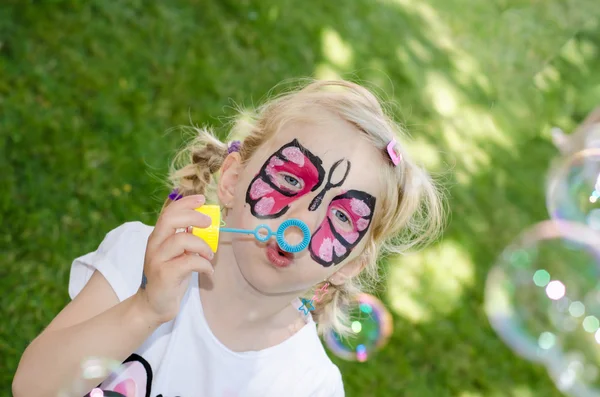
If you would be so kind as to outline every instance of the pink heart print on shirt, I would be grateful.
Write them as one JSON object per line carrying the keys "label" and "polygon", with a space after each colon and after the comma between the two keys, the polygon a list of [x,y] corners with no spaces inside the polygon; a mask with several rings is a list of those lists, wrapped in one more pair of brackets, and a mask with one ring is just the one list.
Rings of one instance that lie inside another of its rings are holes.
{"label": "pink heart print on shirt", "polygon": [[250,206],[252,214],[258,218],[276,218],[286,213],[291,202],[318,188],[323,182],[325,173],[321,159],[314,155],[295,139],[293,141],[283,146],[268,158],[256,176],[252,180],[246,193],[246,201]]}
{"label": "pink heart print on shirt", "polygon": [[[111,374],[99,387],[105,397],[150,397],[152,381],[152,370],[148,362],[142,357],[136,354],[132,354],[128,359],[126,359],[119,369]],[[94,392],[97,390],[93,390],[84,397],[95,397]]]}
{"label": "pink heart print on shirt", "polygon": [[365,192],[354,190],[350,190],[333,198],[328,207],[326,217],[314,233],[309,244],[309,250],[313,260],[325,267],[341,263],[359,243],[367,231],[372,219],[376,201],[375,197]]}

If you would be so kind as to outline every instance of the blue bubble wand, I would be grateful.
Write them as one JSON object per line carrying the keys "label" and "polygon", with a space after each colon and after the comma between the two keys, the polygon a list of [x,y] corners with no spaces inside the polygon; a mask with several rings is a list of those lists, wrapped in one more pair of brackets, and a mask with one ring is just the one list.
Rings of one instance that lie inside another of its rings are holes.
{"label": "blue bubble wand", "polygon": [[[273,236],[275,236],[277,243],[282,250],[287,252],[294,253],[302,251],[308,247],[310,240],[310,231],[307,225],[303,222],[297,219],[288,219],[281,223],[276,232],[274,232],[265,224],[258,225],[254,230],[223,227],[219,228],[221,232],[228,232],[254,235],[257,240],[261,242],[266,242]],[[285,240],[285,231],[291,227],[296,227],[302,232],[303,237],[300,243],[293,245],[289,243]]]}

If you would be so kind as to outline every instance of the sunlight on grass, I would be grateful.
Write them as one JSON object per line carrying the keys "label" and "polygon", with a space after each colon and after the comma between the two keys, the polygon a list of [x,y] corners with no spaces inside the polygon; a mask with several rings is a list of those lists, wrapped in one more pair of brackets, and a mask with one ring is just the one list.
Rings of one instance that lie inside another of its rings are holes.
{"label": "sunlight on grass", "polygon": [[433,56],[430,50],[429,50],[419,41],[413,38],[408,37],[404,43],[412,52],[418,59],[424,62],[430,62],[433,60]]}
{"label": "sunlight on grass", "polygon": [[418,254],[402,256],[390,263],[388,282],[388,298],[392,309],[398,314],[415,323],[433,320],[435,315],[448,313],[453,310],[460,301],[464,288],[471,286],[473,282],[474,272],[474,267],[469,257],[462,247],[451,241],[445,241]]}
{"label": "sunlight on grass", "polygon": [[534,76],[534,83],[536,87],[542,91],[547,92],[558,85],[561,81],[561,76],[557,69],[552,65],[549,64],[540,71]]}
{"label": "sunlight on grass", "polygon": [[404,143],[407,147],[407,152],[409,152],[413,158],[417,159],[422,164],[430,171],[436,171],[440,169],[441,165],[440,152],[438,147],[426,139],[422,138],[413,138],[409,141]]}
{"label": "sunlight on grass", "polygon": [[425,91],[436,111],[443,116],[451,116],[455,114],[458,108],[458,94],[453,85],[449,83],[446,77],[437,72],[429,72],[426,77],[426,84]]}
{"label": "sunlight on grass", "polygon": [[330,65],[326,63],[322,63],[317,65],[314,72],[315,78],[319,79],[328,80],[342,80],[341,76],[335,68]]}
{"label": "sunlight on grass", "polygon": [[277,20],[279,16],[279,7],[277,6],[272,6],[269,10],[268,15],[268,19],[273,22]]}
{"label": "sunlight on grass", "polygon": [[[460,184],[470,183],[470,174],[476,174],[480,169],[490,166],[490,156],[486,148],[482,143],[490,143],[508,149],[514,148],[514,142],[508,139],[512,136],[509,131],[504,131],[500,129],[489,110],[478,103],[474,103],[466,98],[446,76],[436,71],[432,71],[425,74],[425,86],[424,90],[426,98],[431,104],[432,108],[441,116],[439,127],[442,131],[441,135],[447,146],[453,153],[460,154],[457,159],[465,172],[456,172]],[[474,72],[477,66],[473,63],[465,62],[464,67]]]}
{"label": "sunlight on grass", "polygon": [[588,72],[589,70],[586,64],[590,59],[586,59],[586,55],[590,56],[594,56],[595,52],[588,49],[585,53],[579,45],[578,47],[578,41],[572,38],[564,45],[560,52],[564,59],[565,59],[577,68],[580,72]]}
{"label": "sunlight on grass", "polygon": [[481,397],[481,395],[480,393],[468,392],[461,392],[458,397]]}
{"label": "sunlight on grass", "polygon": [[586,60],[591,60],[599,56],[599,50],[597,46],[592,42],[588,40],[581,40],[580,43],[580,50],[582,54]]}
{"label": "sunlight on grass", "polygon": [[386,72],[386,65],[381,59],[371,59],[368,63],[368,67],[365,69],[364,74],[366,82],[368,82],[367,86],[376,93],[379,98],[385,102],[392,101],[395,90],[394,83]]}
{"label": "sunlight on grass", "polygon": [[345,43],[338,33],[334,30],[330,28],[325,28],[322,34],[322,50],[325,57],[331,64],[341,68],[347,68],[351,66],[353,58],[353,52],[351,46],[347,43]]}
{"label": "sunlight on grass", "polygon": [[[463,114],[459,117],[443,121],[441,127],[446,145],[455,155],[456,163],[464,170],[468,173],[464,175],[466,179],[459,181],[461,184],[470,183],[470,174],[475,174],[483,168],[489,167],[491,163],[490,155],[485,148],[481,146],[481,142],[488,140],[492,140],[498,131],[489,125],[490,120],[484,115],[478,115],[472,111],[471,113],[464,107]],[[502,139],[493,139],[500,143]],[[510,144],[510,141],[505,140],[506,145]]]}
{"label": "sunlight on grass", "polygon": [[380,3],[388,5],[390,4],[399,5],[403,7],[409,7],[415,1],[413,0],[378,0],[379,2]]}
{"label": "sunlight on grass", "polygon": [[517,397],[533,397],[534,395],[533,391],[529,387],[523,386],[518,386],[520,387],[515,387],[512,391],[511,395]]}
{"label": "sunlight on grass", "polygon": [[451,39],[452,35],[447,25],[443,23],[437,12],[435,11],[433,7],[421,1],[414,1],[412,4],[416,13],[422,17],[427,27],[428,37],[440,47],[449,50],[453,50],[456,48]]}
{"label": "sunlight on grass", "polygon": [[448,26],[442,20],[434,8],[430,5],[418,0],[395,0],[395,2],[406,10],[415,14],[422,18],[427,28],[426,32],[428,39],[437,44],[441,48],[448,50],[454,50],[456,48],[451,39],[452,35]]}
{"label": "sunlight on grass", "polygon": [[481,72],[481,68],[479,62],[473,57],[461,50],[457,50],[451,58],[455,68],[454,72],[452,74],[455,79],[463,85],[467,86],[473,84],[477,85],[487,93],[490,94],[492,90],[492,85],[488,76]]}

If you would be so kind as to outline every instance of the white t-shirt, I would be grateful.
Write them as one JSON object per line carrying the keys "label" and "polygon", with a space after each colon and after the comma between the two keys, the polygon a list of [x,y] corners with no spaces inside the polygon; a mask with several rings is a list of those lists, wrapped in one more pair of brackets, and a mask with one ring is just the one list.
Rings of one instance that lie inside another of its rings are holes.
{"label": "white t-shirt", "polygon": [[[263,350],[238,353],[227,348],[213,335],[205,319],[198,289],[198,275],[194,273],[175,319],[160,326],[125,362],[122,369],[102,383],[101,389],[119,392],[130,397],[307,397],[344,397],[344,391],[340,371],[327,356],[316,331],[316,325],[309,313],[305,326],[285,341],[277,345]],[[135,294],[140,286],[147,240],[153,228],[137,221],[124,224],[109,232],[97,250],[74,260],[70,274],[69,293],[72,299],[81,291],[95,270],[99,271],[110,284],[121,302]]]}

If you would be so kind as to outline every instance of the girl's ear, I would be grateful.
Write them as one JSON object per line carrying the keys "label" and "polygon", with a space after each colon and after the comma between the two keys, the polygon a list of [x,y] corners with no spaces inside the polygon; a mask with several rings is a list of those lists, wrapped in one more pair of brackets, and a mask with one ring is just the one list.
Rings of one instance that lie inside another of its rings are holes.
{"label": "girl's ear", "polygon": [[242,168],[241,156],[236,151],[227,156],[221,168],[219,180],[218,182],[217,193],[220,202],[227,206],[230,203],[234,201],[235,191],[239,178],[239,174]]}

